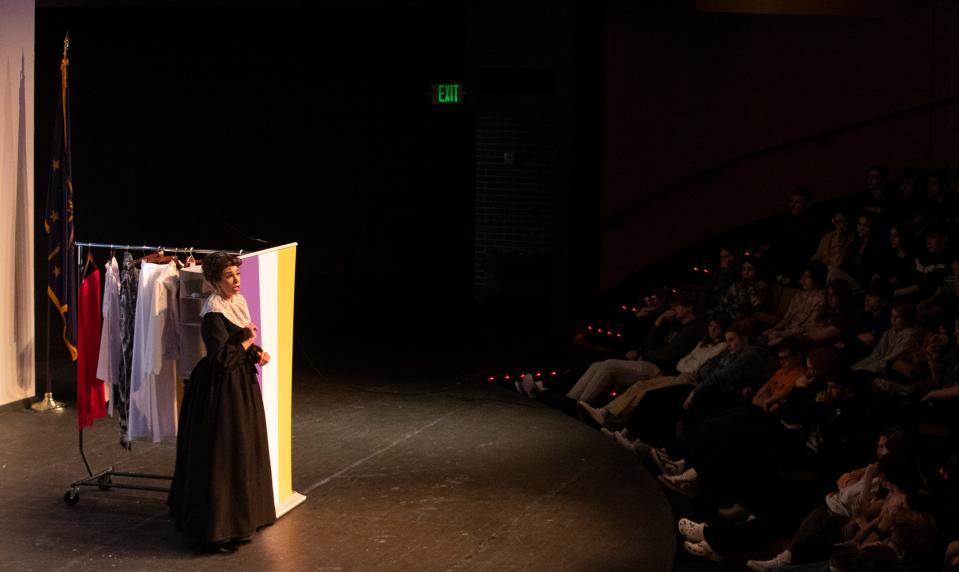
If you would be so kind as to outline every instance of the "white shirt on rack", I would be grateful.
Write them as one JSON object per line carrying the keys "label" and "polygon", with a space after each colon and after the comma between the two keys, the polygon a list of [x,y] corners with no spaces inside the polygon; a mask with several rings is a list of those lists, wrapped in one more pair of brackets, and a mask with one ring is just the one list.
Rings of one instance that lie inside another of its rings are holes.
{"label": "white shirt on rack", "polygon": [[114,402],[112,395],[113,384],[118,383],[122,357],[122,348],[119,309],[119,295],[120,285],[118,265],[116,258],[112,256],[110,261],[105,265],[105,281],[102,308],[103,325],[101,335],[96,375],[96,379],[103,381],[106,392],[106,398],[109,402],[109,415],[113,415]]}
{"label": "white shirt on rack", "polygon": [[178,314],[176,296],[178,281],[178,269],[173,261],[165,265],[142,263],[139,279],[133,348],[129,421],[128,431],[130,440],[149,439],[155,442],[175,439],[177,428],[176,395],[176,360],[178,356],[176,327]]}

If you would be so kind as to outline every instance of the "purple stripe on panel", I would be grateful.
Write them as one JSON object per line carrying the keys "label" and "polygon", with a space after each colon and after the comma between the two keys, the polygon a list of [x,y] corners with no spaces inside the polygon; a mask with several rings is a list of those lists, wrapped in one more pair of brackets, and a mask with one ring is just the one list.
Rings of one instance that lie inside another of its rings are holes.
{"label": "purple stripe on panel", "polygon": [[[260,288],[259,256],[245,258],[241,267],[242,285],[242,290],[247,302],[252,323],[258,327],[261,325]],[[258,337],[255,344],[262,347],[263,341]],[[262,387],[262,375],[259,375],[258,380]],[[258,373],[260,371],[259,365],[257,366]]]}

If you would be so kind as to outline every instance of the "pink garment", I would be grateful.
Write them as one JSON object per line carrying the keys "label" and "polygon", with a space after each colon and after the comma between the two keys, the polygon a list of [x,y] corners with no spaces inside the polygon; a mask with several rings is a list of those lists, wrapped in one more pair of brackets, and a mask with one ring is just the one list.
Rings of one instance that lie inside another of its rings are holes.
{"label": "pink garment", "polygon": [[80,429],[91,426],[95,420],[106,415],[105,395],[103,382],[96,379],[101,332],[100,309],[100,274],[98,268],[82,280],[78,297],[77,332],[78,341],[77,378],[77,416]]}

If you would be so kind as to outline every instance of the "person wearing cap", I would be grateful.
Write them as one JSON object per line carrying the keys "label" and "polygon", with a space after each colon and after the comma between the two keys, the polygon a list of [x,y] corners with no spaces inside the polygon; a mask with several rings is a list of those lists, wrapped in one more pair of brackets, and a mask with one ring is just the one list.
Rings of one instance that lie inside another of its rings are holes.
{"label": "person wearing cap", "polygon": [[836,212],[830,221],[834,224],[834,229],[826,233],[820,241],[816,252],[811,259],[822,263],[829,267],[839,267],[842,263],[847,248],[855,238],[855,234],[850,228],[848,217],[842,212]]}

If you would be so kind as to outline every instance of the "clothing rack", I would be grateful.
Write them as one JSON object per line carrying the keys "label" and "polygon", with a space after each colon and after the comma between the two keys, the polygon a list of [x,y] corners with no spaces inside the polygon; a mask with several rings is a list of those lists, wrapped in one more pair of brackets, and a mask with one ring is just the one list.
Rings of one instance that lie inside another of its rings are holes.
{"label": "clothing rack", "polygon": [[[78,446],[80,454],[85,466],[88,475],[71,483],[63,498],[65,503],[70,506],[76,505],[79,501],[80,486],[98,487],[102,491],[113,489],[142,490],[169,493],[169,487],[165,487],[143,484],[113,483],[113,476],[120,477],[127,479],[145,479],[150,482],[159,480],[172,481],[172,476],[144,473],[116,471],[110,466],[103,470],[94,473],[89,463],[84,449],[83,428],[79,428]],[[78,268],[76,289],[78,289],[83,278],[82,269],[84,262],[82,258],[82,247],[115,250],[132,250],[151,251],[159,253],[208,254],[216,252],[224,252],[228,254],[241,255],[243,251],[233,251],[187,248],[107,243],[81,242],[73,242],[77,249],[77,258]],[[49,351],[47,361],[47,375],[49,380]]]}

